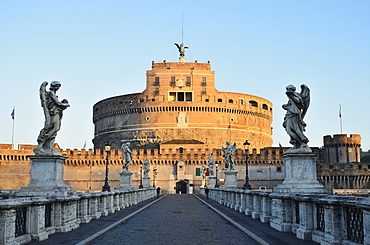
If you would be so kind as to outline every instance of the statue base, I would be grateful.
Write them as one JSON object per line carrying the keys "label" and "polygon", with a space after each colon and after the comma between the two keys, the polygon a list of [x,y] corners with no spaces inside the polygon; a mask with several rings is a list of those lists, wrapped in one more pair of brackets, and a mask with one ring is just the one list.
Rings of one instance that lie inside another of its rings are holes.
{"label": "statue base", "polygon": [[238,172],[234,170],[226,170],[225,172],[224,170],[225,178],[225,184],[221,187],[224,188],[237,188],[239,187],[237,183],[237,174]]}
{"label": "statue base", "polygon": [[67,157],[52,155],[46,156],[36,155],[27,156],[31,159],[31,178],[30,182],[26,187],[22,187],[19,192],[17,196],[70,196],[76,193],[69,188],[71,187],[67,187],[64,181],[64,162]]}
{"label": "statue base", "polygon": [[216,178],[216,176],[209,176],[208,179],[209,177],[208,187],[213,188],[215,188],[217,183]]}
{"label": "statue base", "polygon": [[143,187],[146,188],[151,187],[150,184],[150,177],[148,176],[144,176],[143,179]]}
{"label": "statue base", "polygon": [[328,191],[317,179],[316,168],[316,164],[315,160],[316,154],[312,153],[288,153],[283,155],[286,177],[282,184],[273,189],[273,192],[284,193],[298,193],[311,194],[328,193]]}
{"label": "statue base", "polygon": [[125,189],[130,190],[134,190],[137,189],[133,186],[132,185],[132,172],[127,170],[123,170],[120,174],[120,185],[119,185],[114,189],[118,190]]}

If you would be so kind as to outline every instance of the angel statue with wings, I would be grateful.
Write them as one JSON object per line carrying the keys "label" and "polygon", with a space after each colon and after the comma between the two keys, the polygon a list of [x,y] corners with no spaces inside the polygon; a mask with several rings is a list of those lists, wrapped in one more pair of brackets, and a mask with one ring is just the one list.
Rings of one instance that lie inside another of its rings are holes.
{"label": "angel statue with wings", "polygon": [[310,102],[310,90],[304,83],[301,87],[301,93],[296,92],[296,88],[292,85],[288,85],[286,88],[286,94],[289,100],[287,104],[282,105],[283,109],[287,111],[284,119],[283,126],[290,137],[290,143],[294,146],[288,151],[293,152],[311,152],[311,151],[307,144],[309,142],[308,138],[304,134],[306,124],[303,120],[305,116],[309,106]]}
{"label": "angel statue with wings", "polygon": [[128,171],[128,168],[132,161],[132,152],[130,148],[129,149],[130,143],[131,142],[126,142],[128,143],[123,143],[121,147],[122,149],[122,158],[124,159],[124,163],[123,170]]}
{"label": "angel statue with wings", "polygon": [[179,51],[180,55],[180,57],[185,57],[185,49],[187,49],[189,48],[183,45],[185,44],[181,43],[180,45],[176,43],[175,44]]}
{"label": "angel statue with wings", "polygon": [[61,83],[57,81],[53,81],[50,85],[49,91],[46,91],[46,87],[48,84],[48,82],[43,82],[39,89],[41,104],[42,105],[45,117],[44,128],[41,130],[37,139],[38,145],[34,150],[36,155],[61,155],[61,153],[54,149],[54,143],[57,133],[61,127],[61,121],[63,114],[63,110],[70,106],[66,98],[61,101],[58,100],[58,96],[56,94],[57,90],[61,87]]}
{"label": "angel statue with wings", "polygon": [[150,172],[150,163],[148,158],[147,157],[144,161],[144,176],[147,177],[148,177],[148,173]]}
{"label": "angel statue with wings", "polygon": [[235,145],[231,145],[227,140],[226,145],[228,145],[224,148],[222,147],[223,152],[224,150],[224,156],[225,160],[228,170],[234,170],[234,162],[233,155],[232,155],[236,150],[236,143],[233,144]]}

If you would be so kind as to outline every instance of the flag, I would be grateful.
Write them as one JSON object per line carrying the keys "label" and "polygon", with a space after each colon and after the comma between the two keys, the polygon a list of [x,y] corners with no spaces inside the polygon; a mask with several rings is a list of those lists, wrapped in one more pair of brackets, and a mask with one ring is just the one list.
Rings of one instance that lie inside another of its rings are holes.
{"label": "flag", "polygon": [[82,149],[85,149],[86,147],[86,140],[85,142]]}
{"label": "flag", "polygon": [[282,146],[279,141],[279,147],[282,148]]}
{"label": "flag", "polygon": [[11,114],[12,120],[16,119],[15,118],[15,108],[14,108]]}
{"label": "flag", "polygon": [[341,104],[340,106],[339,111],[339,118],[342,118],[341,108]]}

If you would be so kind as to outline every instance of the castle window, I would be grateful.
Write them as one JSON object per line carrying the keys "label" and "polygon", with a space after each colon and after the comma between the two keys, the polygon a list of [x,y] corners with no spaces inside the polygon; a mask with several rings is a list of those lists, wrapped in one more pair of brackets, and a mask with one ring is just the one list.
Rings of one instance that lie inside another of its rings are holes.
{"label": "castle window", "polygon": [[160,78],[159,77],[155,77],[155,81],[154,84],[155,86],[159,86],[160,80]]}
{"label": "castle window", "polygon": [[276,167],[276,171],[278,172],[282,172],[282,167]]}
{"label": "castle window", "polygon": [[209,102],[209,99],[205,99],[205,102]]}
{"label": "castle window", "polygon": [[220,98],[216,101],[218,102],[222,102],[222,99]]}
{"label": "castle window", "polygon": [[262,107],[264,110],[268,110],[268,106],[265,104],[263,104]]}
{"label": "castle window", "polygon": [[192,101],[192,92],[169,92],[169,95],[168,100],[171,101]]}
{"label": "castle window", "polygon": [[180,101],[185,101],[184,96],[184,92],[178,92],[177,96],[177,100]]}
{"label": "castle window", "polygon": [[233,103],[233,100],[231,99],[230,98],[229,103]]}
{"label": "castle window", "polygon": [[140,102],[144,102],[144,99],[142,98],[140,98]]}
{"label": "castle window", "polygon": [[362,165],[358,165],[358,169],[361,170],[362,170]]}
{"label": "castle window", "polygon": [[158,94],[159,92],[159,88],[155,88],[154,93],[154,94]]}
{"label": "castle window", "polygon": [[171,77],[170,84],[171,86],[175,86],[176,84],[176,78],[175,77]]}
{"label": "castle window", "polygon": [[207,92],[206,88],[202,88],[201,92],[202,94],[206,94]]}
{"label": "castle window", "polygon": [[191,77],[186,77],[186,85],[189,86],[191,85]]}
{"label": "castle window", "polygon": [[202,77],[202,80],[201,85],[204,86],[207,84],[206,79],[206,77]]}
{"label": "castle window", "polygon": [[184,150],[184,148],[180,147],[179,149],[179,153],[182,154],[183,154]]}
{"label": "castle window", "polygon": [[258,107],[258,103],[255,101],[249,101],[249,106]]}
{"label": "castle window", "polygon": [[239,99],[239,104],[242,105],[244,104],[244,99]]}

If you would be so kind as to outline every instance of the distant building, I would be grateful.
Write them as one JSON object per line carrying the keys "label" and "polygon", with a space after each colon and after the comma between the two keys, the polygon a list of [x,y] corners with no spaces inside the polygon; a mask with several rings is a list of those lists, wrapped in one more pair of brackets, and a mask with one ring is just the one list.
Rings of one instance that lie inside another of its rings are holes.
{"label": "distant building", "polygon": [[370,163],[368,164],[361,162],[361,136],[356,134],[351,134],[349,137],[345,134],[331,135],[324,136],[324,144],[323,148],[324,162],[318,165],[318,177],[325,186],[329,189],[370,189]]}

